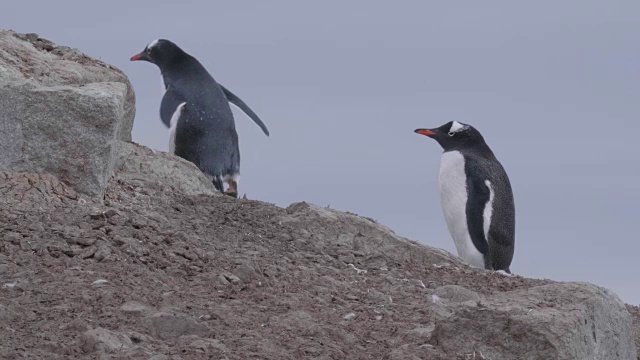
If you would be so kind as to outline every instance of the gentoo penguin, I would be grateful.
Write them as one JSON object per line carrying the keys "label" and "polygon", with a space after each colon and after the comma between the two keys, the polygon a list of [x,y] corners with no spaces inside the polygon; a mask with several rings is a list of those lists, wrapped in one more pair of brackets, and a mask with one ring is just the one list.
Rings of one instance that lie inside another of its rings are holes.
{"label": "gentoo penguin", "polygon": [[510,265],[514,254],[515,217],[514,200],[509,179],[503,167],[487,144],[479,131],[469,125],[454,121],[433,129],[418,129],[414,132],[434,138],[444,149],[441,160],[439,175],[439,185],[441,205],[448,229],[454,241],[459,256],[473,266],[498,271],[503,271],[510,274]]}
{"label": "gentoo penguin", "polygon": [[223,181],[229,185],[226,194],[237,197],[240,168],[240,159],[238,139],[233,116],[229,104],[231,102],[242,110],[261,127],[266,136],[270,134],[263,122],[240,98],[224,87],[216,82],[199,61],[169,40],[157,39],[148,44],[142,52],[131,57],[130,61],[148,61],[158,66],[162,75],[164,95],[161,102],[160,113],[161,120],[170,130],[170,152],[193,163],[211,179],[216,188],[223,193]]}

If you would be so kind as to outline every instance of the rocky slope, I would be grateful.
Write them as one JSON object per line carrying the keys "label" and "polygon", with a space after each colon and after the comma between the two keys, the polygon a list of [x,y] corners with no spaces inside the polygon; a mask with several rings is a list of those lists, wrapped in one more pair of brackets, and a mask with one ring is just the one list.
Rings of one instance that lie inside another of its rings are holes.
{"label": "rocky slope", "polygon": [[[88,155],[109,166],[86,166],[71,174],[54,167],[34,166],[48,160],[31,155],[39,151],[36,137],[14,140],[14,145],[0,148],[2,157],[18,160],[0,163],[0,339],[0,358],[224,359],[635,359],[640,313],[636,307],[626,307],[615,294],[594,285],[510,277],[470,268],[448,253],[401,238],[374,220],[298,202],[285,209],[260,201],[234,199],[217,193],[196,168],[183,160],[127,142],[134,99],[132,93],[110,103],[122,112],[91,113],[93,100],[101,110],[102,99],[86,100],[87,115],[66,120],[84,123],[86,136],[73,139],[83,146],[107,139],[109,150],[87,155],[65,152],[73,133],[48,138],[47,151],[73,162]],[[46,66],[36,57],[57,56],[55,43],[2,31],[0,43],[27,49],[22,58],[11,58],[0,50],[0,73],[41,73]],[[30,110],[38,121],[8,116],[0,127],[0,142],[18,133],[47,134],[48,106]],[[121,94],[129,93],[127,80],[111,69],[94,80],[98,89],[115,79],[123,85]],[[52,82],[47,99],[63,104],[71,85]],[[25,79],[2,77],[0,85],[1,96]],[[101,63],[79,54],[71,66],[95,68]]]}

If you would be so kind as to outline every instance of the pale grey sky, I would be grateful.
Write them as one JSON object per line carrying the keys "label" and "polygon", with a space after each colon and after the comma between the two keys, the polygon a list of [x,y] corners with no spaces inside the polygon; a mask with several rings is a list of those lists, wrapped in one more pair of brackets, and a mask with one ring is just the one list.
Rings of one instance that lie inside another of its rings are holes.
{"label": "pale grey sky", "polygon": [[395,2],[370,0],[306,2],[291,0],[224,2],[196,1],[133,1],[113,0],[99,3],[83,1],[52,2],[48,1],[14,2],[0,13],[0,26],[22,32],[35,32],[60,44],[76,47],[126,71],[137,93],[137,113],[133,134],[135,142],[166,151],[168,134],[157,116],[161,97],[159,71],[149,63],[130,63],[128,59],[156,37],[168,38],[199,59],[217,80],[239,95],[259,114],[272,132],[269,139],[246,117],[234,108],[242,155],[240,193],[282,206],[301,200],[370,216],[394,229],[398,234],[456,253],[439,208],[437,176],[441,151],[435,142],[413,133],[414,128],[438,126],[452,120],[470,123],[481,131],[510,176],[514,189],[517,218],[516,252],[511,270],[523,276],[588,281],[613,289],[628,303],[640,304],[640,237],[636,234],[640,217],[640,147],[638,143],[640,107],[640,1],[567,0],[452,2],[415,0]]}

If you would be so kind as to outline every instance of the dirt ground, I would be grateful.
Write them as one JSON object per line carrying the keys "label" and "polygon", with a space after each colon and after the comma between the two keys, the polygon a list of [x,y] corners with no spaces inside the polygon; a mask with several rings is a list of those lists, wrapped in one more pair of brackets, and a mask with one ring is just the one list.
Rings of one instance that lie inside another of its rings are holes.
{"label": "dirt ground", "polygon": [[[66,358],[155,359],[483,359],[479,354],[445,353],[429,342],[427,324],[433,323],[434,311],[428,306],[430,290],[443,285],[456,284],[483,294],[541,285],[549,281],[504,276],[469,269],[445,254],[391,238],[376,222],[350,215],[338,216],[329,211],[323,216],[309,210],[307,204],[294,204],[286,210],[263,202],[218,196],[190,196],[114,182],[107,191],[105,205],[82,198],[48,175],[0,176],[0,359],[59,359]],[[378,238],[397,247],[397,251],[372,242]],[[636,320],[640,319],[640,310],[631,308]]]}

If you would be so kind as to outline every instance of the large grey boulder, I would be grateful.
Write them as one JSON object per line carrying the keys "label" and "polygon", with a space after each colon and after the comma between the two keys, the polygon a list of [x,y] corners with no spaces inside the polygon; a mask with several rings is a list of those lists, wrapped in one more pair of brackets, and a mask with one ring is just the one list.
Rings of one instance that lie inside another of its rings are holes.
{"label": "large grey boulder", "polygon": [[0,172],[50,173],[82,194],[97,196],[102,194],[113,169],[120,140],[129,141],[135,112],[135,97],[132,87],[124,73],[113,67],[70,48],[56,45],[33,34],[24,35],[0,29],[0,118]]}
{"label": "large grey boulder", "polygon": [[586,359],[593,360],[636,360],[637,355],[632,333],[632,319],[623,302],[612,292],[588,283],[555,283],[528,289],[494,294],[485,298],[460,301],[438,298],[435,305],[447,310],[438,312],[439,316],[430,342],[446,351],[483,354],[484,358],[495,360],[545,360],[549,359],[562,360]]}

